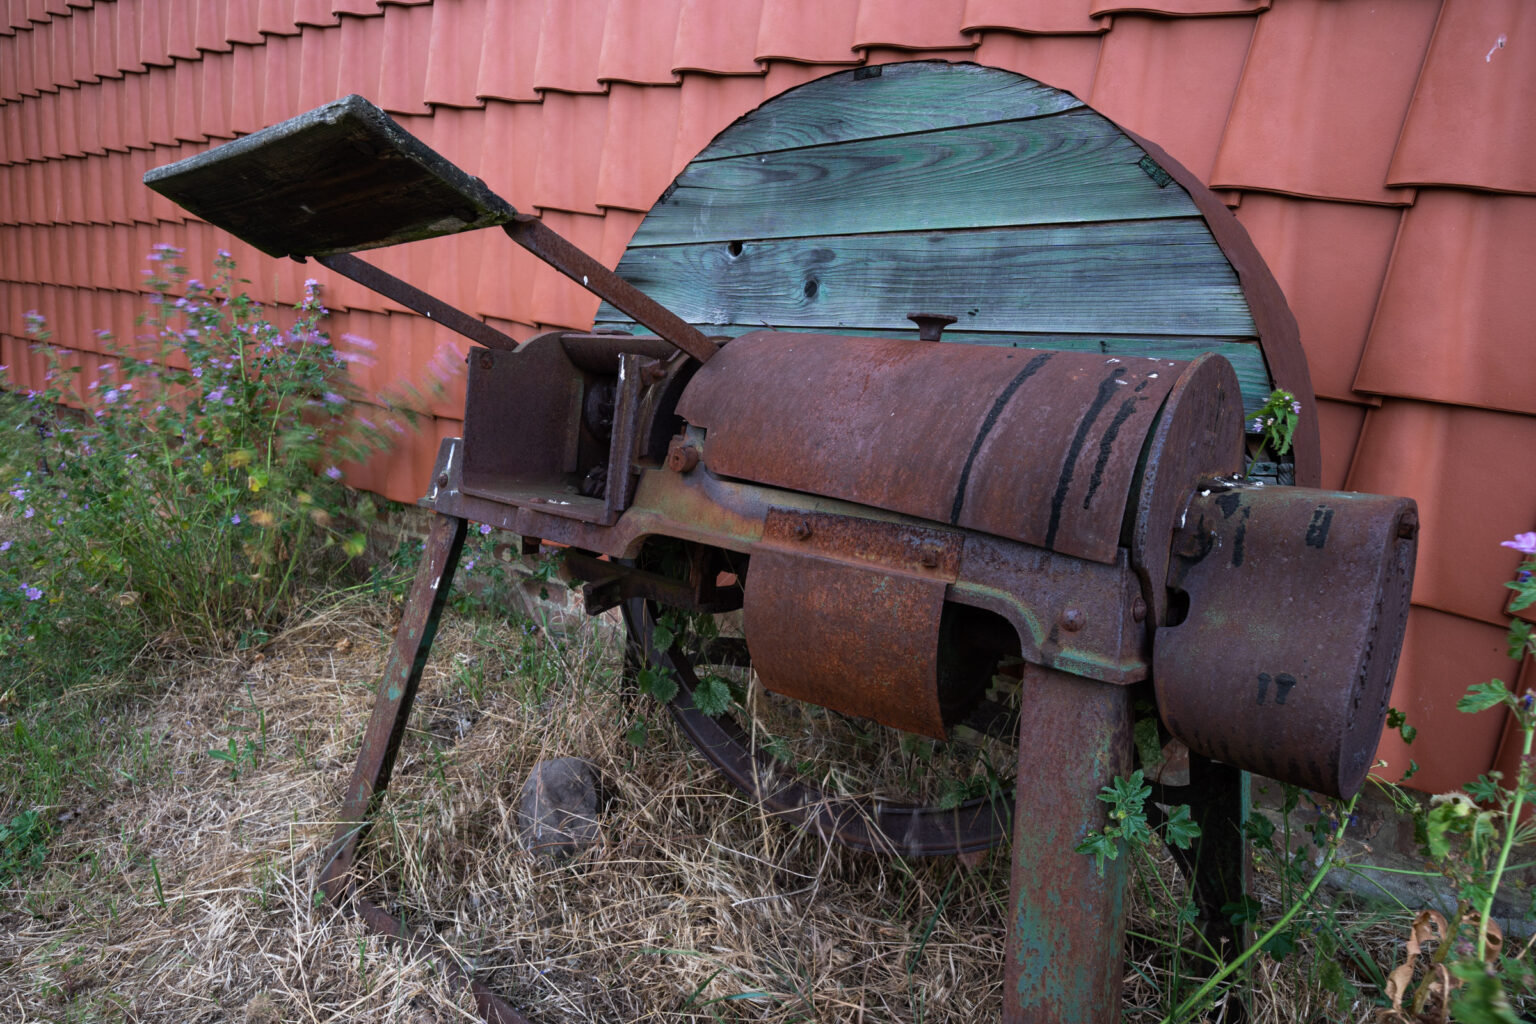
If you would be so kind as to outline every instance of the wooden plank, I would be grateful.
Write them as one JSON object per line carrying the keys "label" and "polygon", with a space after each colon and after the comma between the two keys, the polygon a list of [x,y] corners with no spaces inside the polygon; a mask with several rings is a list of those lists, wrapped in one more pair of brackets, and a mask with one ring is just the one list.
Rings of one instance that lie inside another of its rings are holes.
{"label": "wooden plank", "polygon": [[[1207,351],[1223,355],[1231,363],[1239,381],[1246,413],[1252,413],[1265,403],[1273,386],[1258,341],[1251,337],[1197,337],[1030,334],[945,330],[943,343],[985,344],[1058,351],[1097,352],[1113,356],[1135,356],[1188,362]],[[898,330],[842,327],[835,331],[841,335],[916,338],[916,329]],[[710,335],[732,337],[764,328],[760,325],[709,325]],[[631,320],[598,321],[596,328],[636,328]]]}
{"label": "wooden plank", "polygon": [[1194,216],[1197,208],[1181,187],[1161,187],[1139,163],[1147,154],[1105,118],[1084,107],[1047,117],[949,129],[917,135],[854,140],[690,164],[647,216],[631,242],[635,246],[908,230],[922,230]]}
{"label": "wooden plank", "polygon": [[967,64],[926,61],[851,70],[812,81],[744,115],[711,143],[695,160],[709,160],[822,143],[1045,115],[1082,106],[1076,97],[1013,73]]}
{"label": "wooden plank", "polygon": [[[962,330],[1111,335],[1254,336],[1254,326],[1233,270],[1200,219],[1067,226],[999,228],[945,233],[917,232],[772,240],[738,245],[711,243],[629,249],[619,264],[618,273],[689,322],[703,326],[741,324],[836,331],[848,327],[910,329],[906,314],[918,311],[957,315]],[[600,320],[620,319],[605,305],[598,314]]]}

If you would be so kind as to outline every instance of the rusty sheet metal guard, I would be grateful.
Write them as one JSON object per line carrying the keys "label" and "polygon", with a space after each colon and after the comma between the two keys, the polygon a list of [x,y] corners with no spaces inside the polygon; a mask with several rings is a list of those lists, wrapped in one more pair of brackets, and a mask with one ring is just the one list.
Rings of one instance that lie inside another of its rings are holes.
{"label": "rusty sheet metal guard", "polygon": [[859,555],[883,548],[900,560],[954,575],[960,548],[957,535],[836,516],[799,514],[776,508],[769,513],[762,543],[752,548],[751,577],[743,610],[754,670],[767,690],[939,739],[946,738],[937,682],[940,618],[947,584],[937,571],[926,576],[885,565],[859,564]]}
{"label": "rusty sheet metal guard", "polygon": [[688,422],[708,430],[707,462],[720,475],[832,497],[997,535],[1099,562],[1113,562],[1142,443],[1183,364],[1151,359],[883,338],[756,332],[736,338],[694,377],[677,410]]}
{"label": "rusty sheet metal guard", "polygon": [[1417,544],[1417,510],[1408,499],[1297,488],[1237,487],[1205,489],[1193,499],[1175,542],[1170,587],[1187,595],[1188,618],[1157,631],[1153,672],[1160,712],[1170,731],[1196,751],[1218,760],[1335,796],[1357,792],[1374,758],[1406,620]]}

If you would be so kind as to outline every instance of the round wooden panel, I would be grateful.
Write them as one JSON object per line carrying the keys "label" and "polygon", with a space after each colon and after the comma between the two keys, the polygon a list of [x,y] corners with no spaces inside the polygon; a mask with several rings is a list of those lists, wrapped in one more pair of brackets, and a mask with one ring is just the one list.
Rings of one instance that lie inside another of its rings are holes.
{"label": "round wooden panel", "polygon": [[[1209,350],[1225,356],[1236,370],[1247,411],[1260,407],[1273,387],[1286,387],[1310,410],[1314,399],[1291,316],[1277,286],[1240,226],[1211,191],[1155,146],[1123,130],[1069,94],[1011,72],[968,64],[922,61],[841,71],[782,94],[737,120],[687,166],[643,220],[618,266],[618,273],[709,335],[733,335],[763,328],[848,334],[909,335],[916,329],[906,318],[912,312],[955,315],[944,341],[1189,359]],[[1295,450],[1297,483],[1317,483],[1316,417],[1303,415]],[[604,304],[596,326],[623,327],[628,319]]]}

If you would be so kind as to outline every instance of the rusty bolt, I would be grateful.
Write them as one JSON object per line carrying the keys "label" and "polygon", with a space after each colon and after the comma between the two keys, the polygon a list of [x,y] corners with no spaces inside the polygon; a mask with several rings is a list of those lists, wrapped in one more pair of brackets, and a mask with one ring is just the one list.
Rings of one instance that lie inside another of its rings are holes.
{"label": "rusty bolt", "polygon": [[483,370],[488,370],[492,369],[494,360],[493,355],[488,351],[480,352],[479,359],[479,367]]}
{"label": "rusty bolt", "polygon": [[437,485],[440,487],[446,487],[449,482],[449,477],[447,473],[441,473],[437,479]]}
{"label": "rusty bolt", "polygon": [[1070,632],[1080,631],[1086,623],[1086,615],[1082,610],[1074,607],[1069,607],[1061,614],[1060,623],[1061,627]]}
{"label": "rusty bolt", "polygon": [[699,464],[700,458],[698,448],[678,437],[670,443],[666,463],[669,469],[678,473],[686,473],[691,471]]}
{"label": "rusty bolt", "polygon": [[813,531],[808,521],[802,519],[796,527],[794,531],[797,538],[803,541],[810,538]]}
{"label": "rusty bolt", "polygon": [[919,560],[921,565],[926,568],[936,568],[939,562],[939,557],[937,552],[931,549],[925,549],[920,553]]}
{"label": "rusty bolt", "polygon": [[1416,536],[1419,526],[1418,518],[1415,512],[1411,510],[1405,512],[1397,524],[1397,535],[1399,539],[1411,540]]}
{"label": "rusty bolt", "polygon": [[1141,622],[1145,620],[1147,614],[1148,608],[1146,601],[1139,596],[1134,599],[1132,607],[1132,616],[1134,621]]}
{"label": "rusty bolt", "polygon": [[943,329],[950,324],[956,322],[956,317],[943,314],[921,313],[908,314],[907,319],[915,323],[919,330],[919,340],[936,342],[940,341]]}

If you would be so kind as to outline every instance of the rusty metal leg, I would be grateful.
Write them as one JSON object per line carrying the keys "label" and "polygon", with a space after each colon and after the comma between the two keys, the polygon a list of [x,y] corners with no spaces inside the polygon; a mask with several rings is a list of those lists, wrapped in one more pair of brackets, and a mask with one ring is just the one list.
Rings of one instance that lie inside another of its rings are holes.
{"label": "rusty metal leg", "polygon": [[1101,876],[1092,857],[1074,851],[1089,831],[1105,827],[1108,805],[1096,798],[1102,787],[1132,770],[1131,705],[1129,689],[1030,665],[1025,672],[1021,692],[1019,767],[1015,815],[1009,927],[1006,948],[1003,1020],[1009,1024],[1114,1024],[1120,1020],[1125,922],[1126,858],[1107,862]]}
{"label": "rusty metal leg", "polygon": [[[1247,946],[1249,931],[1245,924],[1233,924],[1231,906],[1242,904],[1252,885],[1252,861],[1244,833],[1251,800],[1249,774],[1239,769],[1190,752],[1190,781],[1187,786],[1155,788],[1153,797],[1159,804],[1189,804],[1191,816],[1201,829],[1200,837],[1191,849],[1171,851],[1189,881],[1205,948],[1201,952],[1227,961]],[[1229,1001],[1221,1019],[1229,1024],[1246,1020],[1246,1009],[1239,1000]]]}
{"label": "rusty metal leg", "polygon": [[346,790],[336,836],[327,851],[320,877],[320,889],[336,904],[350,906],[371,930],[392,938],[410,950],[440,954],[446,970],[471,989],[482,1017],[491,1024],[528,1024],[527,1020],[482,984],[470,978],[437,943],[414,937],[401,921],[376,904],[355,895],[352,870],[359,845],[370,826],[373,813],[387,786],[422,674],[444,608],[465,539],[467,522],[460,518],[440,514],[435,516],[379,688],[354,772]]}

